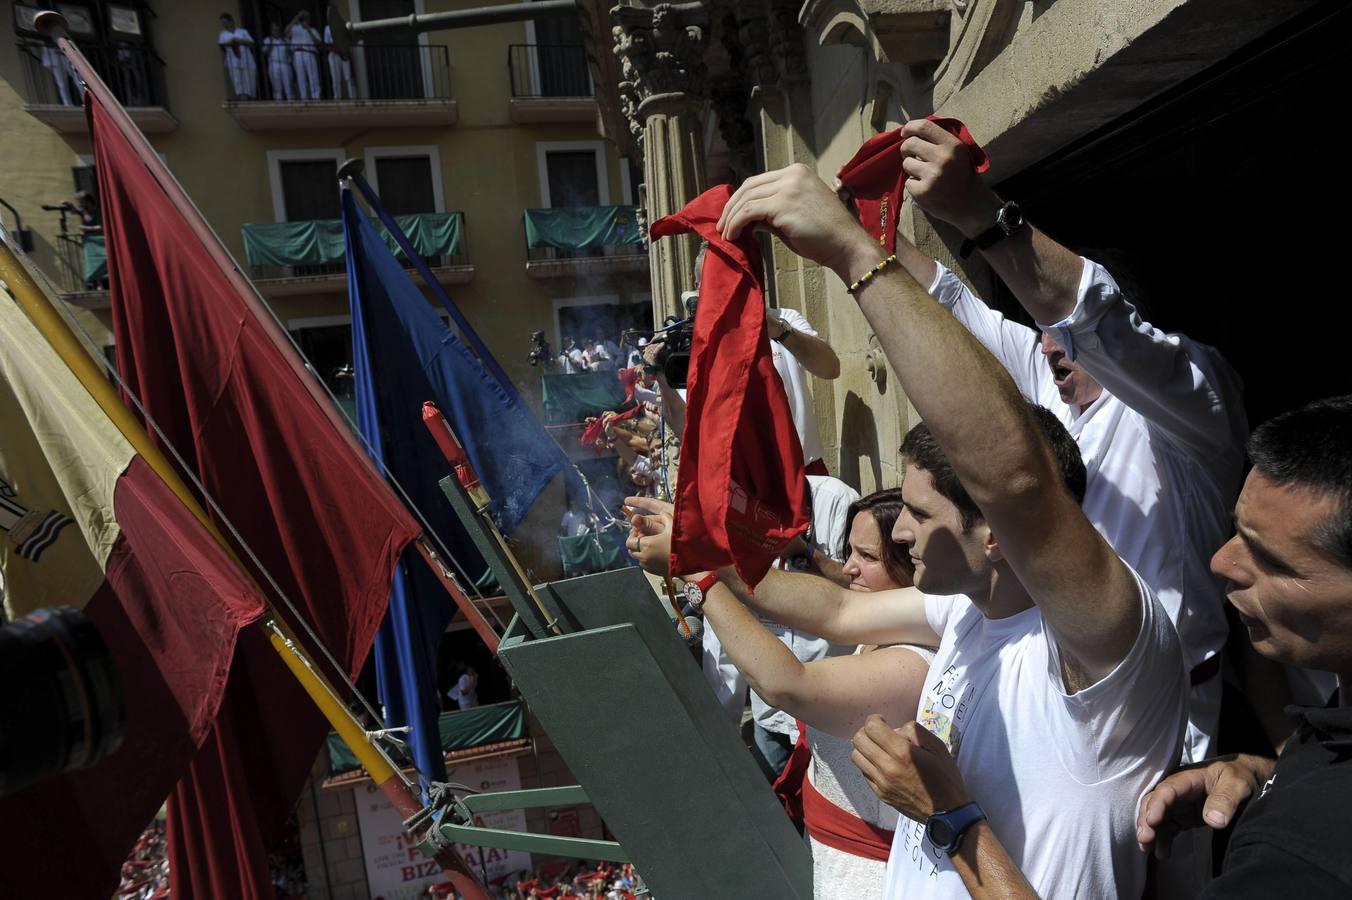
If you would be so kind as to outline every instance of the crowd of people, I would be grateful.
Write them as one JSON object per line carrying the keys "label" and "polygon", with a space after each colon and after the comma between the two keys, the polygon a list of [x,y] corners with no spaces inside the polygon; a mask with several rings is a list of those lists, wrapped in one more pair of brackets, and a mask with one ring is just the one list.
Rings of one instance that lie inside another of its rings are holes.
{"label": "crowd of people", "polygon": [[[351,100],[356,98],[351,57],[348,51],[335,43],[331,22],[324,25],[322,32],[313,25],[308,11],[301,10],[285,25],[276,20],[269,23],[269,33],[259,45],[248,30],[238,25],[229,13],[221,14],[218,41],[232,97],[236,100],[270,99],[277,101]],[[321,77],[320,58],[325,60],[328,74],[327,86]]]}
{"label": "crowd of people", "polygon": [[[1059,245],[983,184],[964,141],[932,121],[914,121],[899,133],[894,163],[912,201],[965,234],[964,253],[980,251],[1038,326],[1027,328],[995,312],[949,270],[899,237],[890,255],[840,184],[828,186],[803,165],[754,176],[733,193],[718,227],[726,240],[766,227],[800,255],[832,269],[846,283],[921,421],[899,447],[906,469],[901,487],[863,496],[824,470],[804,372],[835,378],[840,362],[800,315],[772,310],[766,321],[808,465],[811,525],[753,591],[731,569],[681,573],[690,610],[704,615],[703,672],[733,721],[740,724],[750,687],[753,753],[807,830],[818,898],[1026,897],[1271,897],[1279,890],[1321,897],[1352,896],[1352,863],[1337,823],[1352,794],[1348,769],[1352,714],[1336,680],[1352,671],[1352,397],[1335,397],[1291,410],[1249,433],[1238,376],[1216,349],[1147,323],[1104,267]],[[674,523],[668,494],[655,484],[626,501],[634,512],[627,550],[653,575],[667,576]],[[1220,742],[1222,694],[1233,690],[1269,728],[1270,754],[1235,754]],[[679,467],[679,449],[610,414],[600,421],[602,437],[651,466]],[[635,383],[651,393],[641,414],[661,435],[681,434],[684,399],[649,361]],[[1234,826],[1222,860],[1212,860],[1212,832]]]}

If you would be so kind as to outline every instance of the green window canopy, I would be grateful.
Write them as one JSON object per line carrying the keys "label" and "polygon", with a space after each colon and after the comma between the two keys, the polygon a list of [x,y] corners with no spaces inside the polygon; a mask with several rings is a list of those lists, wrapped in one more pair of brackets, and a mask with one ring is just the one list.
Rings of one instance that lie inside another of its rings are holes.
{"label": "green window canopy", "polygon": [[[439,716],[438,725],[443,752],[448,753],[514,740],[519,740],[527,737],[523,704],[517,700],[444,713]],[[335,776],[360,769],[361,764],[337,733],[330,733],[327,739],[327,749],[331,772]]]}
{"label": "green window canopy", "polygon": [[[344,245],[341,219],[325,219],[293,222],[245,224],[241,227],[247,261],[253,267],[307,266],[340,263],[344,258]],[[460,252],[463,215],[458,212],[393,216],[396,222],[409,238],[417,252],[424,257],[452,257]],[[371,220],[392,251],[400,255],[395,243],[378,220]]]}
{"label": "green window canopy", "polygon": [[102,234],[87,234],[83,235],[82,246],[83,280],[86,285],[97,285],[108,278],[108,272],[105,239]]}
{"label": "green window canopy", "polygon": [[602,207],[568,207],[544,209],[525,209],[524,214],[527,244],[530,249],[549,247],[560,249],[578,249],[627,245],[641,245],[643,241],[639,231],[636,206],[606,206]]}
{"label": "green window canopy", "polygon": [[615,371],[567,373],[541,375],[542,402],[546,424],[580,423],[588,416],[596,416],[605,411],[615,411],[626,405],[626,395]]}

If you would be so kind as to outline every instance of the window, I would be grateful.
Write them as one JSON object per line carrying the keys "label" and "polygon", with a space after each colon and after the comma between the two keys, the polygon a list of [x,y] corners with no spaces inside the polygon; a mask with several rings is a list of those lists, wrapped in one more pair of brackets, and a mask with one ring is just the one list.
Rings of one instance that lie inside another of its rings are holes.
{"label": "window", "polygon": [[570,142],[542,142],[537,145],[542,207],[607,206],[611,203],[606,169],[604,144],[598,141],[574,141]]}
{"label": "window", "polygon": [[439,150],[435,145],[394,147],[372,147],[365,150],[366,176],[387,210],[393,215],[445,212]]}
{"label": "window", "polygon": [[280,162],[280,174],[287,221],[300,221],[338,218],[340,214],[337,180],[337,165],[331,160],[296,160]]}
{"label": "window", "polygon": [[337,171],[344,155],[340,149],[307,150],[268,151],[267,155],[275,221],[280,222],[340,218],[340,207]]}

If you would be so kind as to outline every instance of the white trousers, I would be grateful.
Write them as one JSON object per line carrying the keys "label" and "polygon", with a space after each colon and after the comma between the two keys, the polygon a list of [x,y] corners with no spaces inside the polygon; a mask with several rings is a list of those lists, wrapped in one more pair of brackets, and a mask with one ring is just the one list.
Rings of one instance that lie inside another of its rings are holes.
{"label": "white trousers", "polygon": [[236,98],[257,96],[257,70],[250,58],[245,64],[231,64],[227,66],[233,91]]}
{"label": "white trousers", "polygon": [[291,64],[282,60],[277,60],[269,63],[268,68],[268,73],[271,84],[272,96],[274,100],[292,100],[297,98],[292,79],[293,77]]}
{"label": "white trousers", "polygon": [[338,54],[330,52],[328,56],[328,66],[334,99],[355,99],[355,93],[351,62]]}
{"label": "white trousers", "polygon": [[321,100],[321,88],[317,58],[317,52],[309,52],[302,50],[294,50],[293,55],[293,65],[296,77],[298,99],[305,100]]}

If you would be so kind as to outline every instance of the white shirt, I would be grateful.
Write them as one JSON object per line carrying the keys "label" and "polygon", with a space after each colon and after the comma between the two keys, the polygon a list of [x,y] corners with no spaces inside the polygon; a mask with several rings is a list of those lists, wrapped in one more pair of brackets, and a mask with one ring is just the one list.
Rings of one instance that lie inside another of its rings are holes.
{"label": "white shirt", "polygon": [[252,38],[249,32],[241,27],[232,31],[223,29],[218,36],[218,45],[225,46],[226,65],[233,67],[243,67],[249,65],[252,61],[252,55],[246,46],[227,46],[231,41],[238,40],[252,44]]}
{"label": "white shirt", "polygon": [[[981,807],[1005,849],[1041,898],[1138,898],[1144,887],[1146,859],[1135,843],[1135,819],[1139,798],[1177,764],[1186,720],[1187,684],[1177,634],[1160,603],[1137,575],[1143,610],[1141,631],[1128,655],[1103,680],[1071,696],[1065,692],[1057,648],[1037,606],[998,621],[987,619],[967,597],[926,597],[926,615],[941,641],[919,703],[917,719],[952,747],[970,795]],[[900,816],[888,864],[884,896],[890,900],[926,900],[969,897],[948,856],[928,843],[922,823]]]}
{"label": "white shirt", "polygon": [[[788,348],[776,341],[770,341],[773,363],[784,385],[793,419],[803,451],[805,465],[823,457],[823,449],[808,382],[808,373]],[[815,337],[817,333],[802,314],[793,309],[784,308],[774,310],[786,326]]]}
{"label": "white shirt", "polygon": [[[1081,412],[1062,402],[1034,330],[1007,320],[980,300],[942,264],[930,291],[1004,364],[1025,397],[1053,411],[1077,441],[1089,476],[1082,510],[1119,556],[1145,578],[1178,628],[1189,670],[1221,650],[1227,634],[1223,585],[1209,570],[1209,559],[1231,535],[1233,506],[1240,486],[1247,428],[1239,378],[1217,351],[1181,335],[1165,333],[1143,321],[1104,268],[1085,259],[1075,308],[1064,321],[1044,327],[1073,359],[1105,386],[1100,398]],[[1216,715],[1220,696],[1213,693],[1216,709],[1198,711],[1199,722]]]}
{"label": "white shirt", "polygon": [[448,696],[457,702],[460,709],[467,709],[479,706],[477,687],[468,672],[459,677],[456,683],[448,692]]}
{"label": "white shirt", "polygon": [[[861,496],[852,488],[835,477],[808,475],[807,479],[812,496],[812,536],[819,549],[838,562],[844,561],[841,551],[845,537],[845,519],[848,507]],[[703,637],[703,671],[731,718],[739,719],[748,687],[744,679],[724,650],[712,624],[706,621]],[[853,652],[854,646],[834,645],[822,638],[761,618],[762,623],[803,662]],[[767,704],[752,690],[750,696],[753,718],[763,728],[797,739],[798,733],[795,718]]]}

